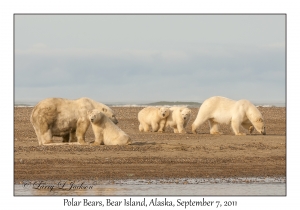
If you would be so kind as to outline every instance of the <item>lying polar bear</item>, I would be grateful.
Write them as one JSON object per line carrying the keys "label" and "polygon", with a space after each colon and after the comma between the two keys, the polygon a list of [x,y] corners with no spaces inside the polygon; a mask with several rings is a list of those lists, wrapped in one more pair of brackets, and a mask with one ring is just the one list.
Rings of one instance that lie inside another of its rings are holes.
{"label": "lying polar bear", "polygon": [[169,115],[169,108],[165,107],[147,107],[143,109],[138,113],[138,119],[140,123],[139,127],[139,131],[149,132],[150,130],[150,126],[152,127],[152,131],[155,132],[163,132],[164,127],[166,122],[166,119]]}
{"label": "lying polar bear", "polygon": [[90,120],[95,137],[95,141],[92,145],[127,145],[132,143],[132,142],[129,136],[116,125],[104,114],[95,108],[94,110],[90,111],[87,112],[89,120]]}
{"label": "lying polar bear", "polygon": [[[118,123],[114,113],[109,107],[103,104],[88,98],[80,98],[76,100],[71,100],[60,98],[48,98],[41,101],[34,107],[30,117],[30,120],[33,126],[38,139],[39,145],[48,145],[46,144],[54,145],[52,141],[52,136],[59,136],[63,138],[63,142],[76,142],[76,140],[78,144],[85,144],[85,134],[90,124],[90,122],[87,116],[87,111],[89,110],[96,109],[104,113],[108,117],[115,123]],[[57,145],[61,145],[58,143],[54,144]]]}
{"label": "lying polar bear", "polygon": [[240,126],[245,127],[243,128],[248,129],[250,134],[251,134],[254,128],[260,133],[264,135],[266,134],[264,121],[261,113],[252,103],[247,100],[243,100],[235,101],[224,97],[216,96],[208,99],[204,101],[200,108],[197,116],[195,120],[192,125],[192,132],[196,134],[196,129],[206,121],[209,120],[210,132],[212,134],[221,134],[219,131],[219,124],[230,124],[236,136],[237,135],[247,135],[244,133],[240,132]]}
{"label": "lying polar bear", "polygon": [[186,133],[185,128],[187,125],[190,119],[191,111],[189,108],[183,107],[172,107],[168,110],[170,110],[170,113],[167,119],[164,129],[168,127],[169,126],[174,129],[174,133]]}

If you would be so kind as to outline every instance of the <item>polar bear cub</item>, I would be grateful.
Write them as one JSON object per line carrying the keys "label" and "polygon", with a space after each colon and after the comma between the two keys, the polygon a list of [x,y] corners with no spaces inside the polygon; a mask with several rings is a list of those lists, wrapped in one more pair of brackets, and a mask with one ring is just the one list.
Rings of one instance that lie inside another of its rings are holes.
{"label": "polar bear cub", "polygon": [[150,126],[152,127],[152,131],[155,132],[163,132],[164,127],[166,122],[166,120],[169,115],[169,108],[165,107],[147,107],[143,109],[138,113],[138,119],[140,123],[139,127],[139,131],[149,132],[150,130]]}
{"label": "polar bear cub", "polygon": [[95,141],[92,145],[127,145],[132,143],[132,142],[129,136],[116,125],[104,114],[98,110],[96,109],[95,109],[91,111],[87,111],[88,113],[88,117],[92,125],[93,132],[95,136]]}
{"label": "polar bear cub", "polygon": [[191,111],[189,108],[183,107],[171,107],[170,109],[170,113],[168,117],[166,122],[165,127],[166,128],[169,126],[174,129],[174,133],[186,133],[185,128],[187,125],[190,119]]}
{"label": "polar bear cub", "polygon": [[244,133],[240,132],[240,126],[245,127],[243,128],[248,129],[250,134],[251,134],[254,128],[260,133],[264,135],[266,134],[264,121],[261,113],[250,101],[242,99],[244,100],[235,101],[224,97],[216,96],[205,100],[199,109],[198,115],[192,125],[192,132],[196,134],[196,129],[206,121],[209,120],[210,132],[212,134],[221,134],[219,131],[219,124],[230,124],[236,136],[237,135],[247,135]]}

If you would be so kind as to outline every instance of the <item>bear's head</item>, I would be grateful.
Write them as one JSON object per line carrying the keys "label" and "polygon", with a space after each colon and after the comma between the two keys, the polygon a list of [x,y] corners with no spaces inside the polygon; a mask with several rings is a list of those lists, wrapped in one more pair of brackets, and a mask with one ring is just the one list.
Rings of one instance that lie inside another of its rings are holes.
{"label": "bear's head", "polygon": [[159,107],[159,114],[161,118],[167,118],[169,116],[169,112],[170,112],[169,108],[165,107],[161,107],[160,109]]}
{"label": "bear's head", "polygon": [[111,109],[103,108],[102,107],[101,112],[103,112],[113,123],[117,124],[118,122],[118,121],[114,113]]}
{"label": "bear's head", "polygon": [[258,118],[255,122],[256,123],[253,123],[254,126],[258,132],[264,135],[266,135],[266,133],[264,121],[262,118]]}
{"label": "bear's head", "polygon": [[184,121],[188,121],[190,119],[191,111],[189,108],[181,108],[180,111],[182,118]]}
{"label": "bear's head", "polygon": [[103,116],[103,112],[102,114],[99,110],[95,109],[93,110],[87,111],[88,116],[88,120],[89,119],[91,123],[96,123],[100,121]]}

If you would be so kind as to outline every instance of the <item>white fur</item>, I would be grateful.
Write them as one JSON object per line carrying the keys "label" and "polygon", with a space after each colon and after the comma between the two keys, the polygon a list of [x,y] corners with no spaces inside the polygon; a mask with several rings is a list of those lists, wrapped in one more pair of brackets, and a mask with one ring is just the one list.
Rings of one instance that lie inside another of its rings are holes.
{"label": "white fur", "polygon": [[90,122],[91,120],[92,127],[95,137],[95,141],[93,145],[103,145],[101,144],[108,145],[126,145],[131,144],[131,140],[129,136],[116,125],[106,116],[101,112],[96,109],[95,109],[91,111],[88,111],[88,115]]}
{"label": "white fur", "polygon": [[138,119],[140,123],[139,127],[139,131],[149,132],[150,130],[150,126],[152,127],[152,131],[155,132],[163,132],[164,127],[166,122],[166,118],[168,117],[169,113],[169,108],[163,107],[147,107],[143,109],[138,113]]}
{"label": "white fur", "polygon": [[174,129],[174,133],[186,133],[185,128],[188,123],[190,119],[191,111],[189,108],[183,107],[171,107],[170,109],[170,113],[167,119],[165,126],[165,128],[169,126]]}
{"label": "white fur", "polygon": [[242,126],[246,129],[249,129],[250,135],[255,128],[260,134],[265,134],[265,127],[263,117],[259,111],[250,101],[242,99],[244,100],[235,101],[224,97],[216,96],[208,99],[204,101],[200,108],[196,119],[192,125],[192,129],[193,133],[196,133],[196,129],[207,120],[209,121],[210,129],[210,134],[220,134],[219,129],[219,124],[230,124],[236,136],[237,135],[246,135],[240,132],[240,126]]}

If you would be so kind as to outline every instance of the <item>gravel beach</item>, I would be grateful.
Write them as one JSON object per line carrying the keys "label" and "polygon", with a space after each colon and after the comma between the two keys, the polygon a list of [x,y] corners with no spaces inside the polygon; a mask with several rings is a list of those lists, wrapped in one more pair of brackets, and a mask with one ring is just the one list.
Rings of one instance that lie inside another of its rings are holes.
{"label": "gravel beach", "polygon": [[[207,122],[198,129],[199,134],[192,134],[191,126],[198,112],[198,108],[191,108],[192,112],[191,119],[187,127],[187,134],[176,134],[169,128],[163,133],[139,133],[137,115],[143,107],[112,107],[119,121],[118,126],[131,137],[133,144],[124,146],[89,146],[74,145],[52,146],[39,146],[34,130],[29,119],[33,107],[14,107],[14,179],[16,184],[25,180],[107,180],[130,179],[198,178],[255,177],[286,177],[286,107],[258,107],[265,120],[267,135],[261,135],[255,130],[252,135],[240,136],[234,135],[229,125],[223,125],[219,127],[223,135],[210,135]],[[90,142],[95,139],[90,125],[86,137],[86,142]],[[53,142],[61,142],[61,138],[55,137]]]}

